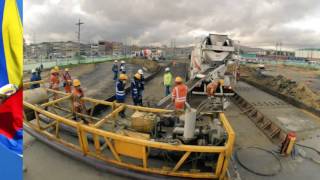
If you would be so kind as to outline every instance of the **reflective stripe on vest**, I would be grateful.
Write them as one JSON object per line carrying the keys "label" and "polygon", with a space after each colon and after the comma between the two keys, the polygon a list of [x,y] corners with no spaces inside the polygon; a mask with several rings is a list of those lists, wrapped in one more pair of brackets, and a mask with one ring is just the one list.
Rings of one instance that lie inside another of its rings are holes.
{"label": "reflective stripe on vest", "polygon": [[178,102],[185,102],[186,100],[186,96],[180,97],[178,87],[175,87],[176,94],[175,101]]}
{"label": "reflective stripe on vest", "polygon": [[116,95],[120,96],[124,96],[125,95],[125,91],[123,90],[120,91],[118,88],[118,83],[117,81],[116,88]]}
{"label": "reflective stripe on vest", "polygon": [[136,85],[135,81],[131,82],[133,83],[134,88],[132,89],[134,94],[138,94],[138,89]]}

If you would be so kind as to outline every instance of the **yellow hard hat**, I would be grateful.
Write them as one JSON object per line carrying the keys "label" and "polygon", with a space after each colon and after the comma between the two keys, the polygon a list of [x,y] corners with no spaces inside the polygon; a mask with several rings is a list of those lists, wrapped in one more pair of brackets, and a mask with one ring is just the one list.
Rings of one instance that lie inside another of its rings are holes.
{"label": "yellow hard hat", "polygon": [[122,80],[127,80],[127,76],[124,74],[120,74],[119,79]]}
{"label": "yellow hard hat", "polygon": [[69,71],[69,69],[67,68],[65,68],[65,71]]}
{"label": "yellow hard hat", "polygon": [[219,82],[221,86],[224,86],[224,80],[222,79],[220,79]]}
{"label": "yellow hard hat", "polygon": [[178,83],[182,83],[183,81],[181,77],[179,76],[178,75],[175,79],[175,82]]}
{"label": "yellow hard hat", "polygon": [[57,72],[57,70],[53,68],[54,69],[51,69],[50,73],[52,74]]}
{"label": "yellow hard hat", "polygon": [[137,73],[133,76],[136,78],[140,80],[141,79],[141,75],[138,73]]}
{"label": "yellow hard hat", "polygon": [[57,71],[59,71],[59,67],[57,66],[56,66],[53,68]]}
{"label": "yellow hard hat", "polygon": [[73,82],[73,86],[76,86],[74,87],[79,86],[81,85],[80,80],[76,79],[74,79]]}

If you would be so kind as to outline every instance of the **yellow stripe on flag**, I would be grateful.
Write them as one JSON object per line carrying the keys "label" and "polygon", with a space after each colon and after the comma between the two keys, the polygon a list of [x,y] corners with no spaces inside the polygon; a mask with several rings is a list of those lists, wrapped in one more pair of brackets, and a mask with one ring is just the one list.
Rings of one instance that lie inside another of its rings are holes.
{"label": "yellow stripe on flag", "polygon": [[2,32],[4,49],[6,61],[9,83],[17,85],[20,88],[22,84],[23,68],[23,28],[22,23],[20,19],[18,7],[15,0],[6,0],[4,10],[3,17]]}

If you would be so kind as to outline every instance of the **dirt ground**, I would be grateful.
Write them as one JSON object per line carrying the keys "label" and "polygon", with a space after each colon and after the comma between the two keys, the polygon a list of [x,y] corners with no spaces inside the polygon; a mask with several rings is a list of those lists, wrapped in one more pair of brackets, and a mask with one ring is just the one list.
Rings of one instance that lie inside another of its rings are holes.
{"label": "dirt ground", "polygon": [[[319,85],[318,80],[319,76],[317,71],[313,70],[302,69],[294,67],[285,67],[281,66],[277,67],[267,66],[265,70],[259,71],[256,70],[256,67],[252,66],[247,66],[242,65],[240,68],[241,77],[247,80],[255,82],[262,85],[273,89],[284,95],[289,96],[301,101],[307,105],[320,109],[320,91],[316,90]],[[305,78],[311,78],[312,76],[313,80],[305,80]],[[314,88],[311,88],[311,84],[313,85]]]}
{"label": "dirt ground", "polygon": [[271,65],[267,65],[266,68],[265,74],[275,76],[281,75],[289,79],[291,79],[297,82],[302,82],[308,87],[315,93],[320,93],[320,70],[316,69],[298,67],[285,65],[277,65],[279,66]]}

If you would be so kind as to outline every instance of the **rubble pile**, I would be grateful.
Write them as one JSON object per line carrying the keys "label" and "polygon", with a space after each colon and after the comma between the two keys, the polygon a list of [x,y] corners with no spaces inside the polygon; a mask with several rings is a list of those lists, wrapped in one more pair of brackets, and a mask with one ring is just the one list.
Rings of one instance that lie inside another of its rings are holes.
{"label": "rubble pile", "polygon": [[307,105],[311,106],[317,109],[320,109],[320,94],[317,94],[313,92],[310,88],[303,83],[302,82],[298,83],[281,75],[275,76],[267,76],[262,74],[256,69],[252,67],[245,66],[241,66],[240,71],[241,77],[247,80],[248,81],[252,81],[261,85],[265,87],[270,88],[282,94],[287,96],[292,97],[302,102]]}
{"label": "rubble pile", "polygon": [[138,58],[135,58],[131,59],[127,62],[134,64],[142,65],[143,69],[146,71],[150,72],[154,72],[158,70],[160,66],[159,65],[157,62],[150,60],[142,59]]}

